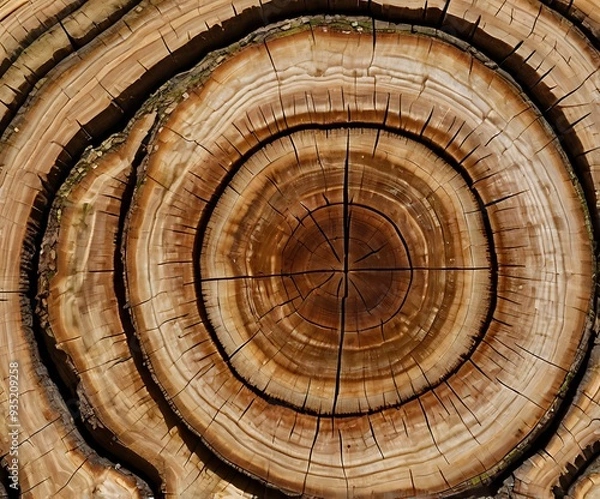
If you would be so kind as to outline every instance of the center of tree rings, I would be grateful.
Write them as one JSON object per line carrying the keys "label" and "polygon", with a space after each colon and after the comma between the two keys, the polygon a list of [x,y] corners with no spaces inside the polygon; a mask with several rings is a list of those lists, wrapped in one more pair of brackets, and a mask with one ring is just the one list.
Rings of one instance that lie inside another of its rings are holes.
{"label": "center of tree rings", "polygon": [[307,321],[338,333],[343,326],[345,331],[360,332],[379,327],[394,317],[404,302],[412,277],[410,262],[404,242],[398,228],[377,209],[353,204],[349,199],[345,204],[326,205],[308,213],[299,222],[282,251],[283,277],[288,276],[292,279],[284,279],[288,296],[298,295],[298,313]]}
{"label": "center of tree rings", "polygon": [[[200,267],[204,302],[209,320],[232,368],[250,385],[273,398],[302,410],[326,414],[363,413],[411,399],[453,370],[470,349],[485,313],[484,296],[473,285],[473,277],[490,279],[490,271],[472,259],[470,233],[482,238],[483,228],[480,218],[466,215],[477,212],[476,201],[460,175],[427,148],[405,137],[369,128],[336,128],[329,130],[310,129],[291,133],[270,142],[241,163],[217,202],[206,225]],[[481,313],[463,318],[459,310],[465,299]],[[450,242],[450,234],[458,230],[465,234],[464,250]],[[439,178],[453,179],[441,185]]]}

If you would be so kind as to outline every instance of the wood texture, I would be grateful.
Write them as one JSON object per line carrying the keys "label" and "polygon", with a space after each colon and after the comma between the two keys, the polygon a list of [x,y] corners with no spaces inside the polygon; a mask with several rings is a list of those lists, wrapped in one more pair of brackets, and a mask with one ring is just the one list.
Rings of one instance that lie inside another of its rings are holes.
{"label": "wood texture", "polygon": [[598,462],[597,460],[587,468],[583,474],[577,481],[571,489],[569,493],[566,497],[569,499],[583,499],[585,498],[592,499],[599,496],[600,492],[600,478]]}
{"label": "wood texture", "polygon": [[[597,4],[592,0],[566,2],[453,0],[346,2],[164,1],[10,2],[1,5],[0,112],[0,340],[1,408],[9,415],[10,363],[19,363],[19,488],[23,497],[454,497],[596,497],[600,488],[593,462],[598,454],[600,407],[596,309],[600,96]],[[0,437],[5,475],[9,476],[11,442],[7,427]]]}

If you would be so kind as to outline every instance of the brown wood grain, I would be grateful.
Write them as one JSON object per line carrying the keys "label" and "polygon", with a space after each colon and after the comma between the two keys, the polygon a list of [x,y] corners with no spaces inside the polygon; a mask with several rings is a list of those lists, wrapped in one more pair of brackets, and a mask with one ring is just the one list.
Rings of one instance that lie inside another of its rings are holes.
{"label": "brown wood grain", "polygon": [[[599,389],[596,307],[600,96],[597,1],[461,0],[348,2],[172,1],[8,1],[0,5],[0,368],[0,413],[9,414],[9,365],[19,362],[19,486],[23,497],[320,497],[324,498],[493,496],[530,497],[593,497],[597,492]],[[6,424],[0,436],[1,484],[9,492],[10,440]]]}

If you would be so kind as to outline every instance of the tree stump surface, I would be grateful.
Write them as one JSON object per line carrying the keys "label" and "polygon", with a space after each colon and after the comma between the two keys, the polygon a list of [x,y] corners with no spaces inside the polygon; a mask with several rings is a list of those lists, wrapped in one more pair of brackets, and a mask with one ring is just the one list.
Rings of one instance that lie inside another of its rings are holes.
{"label": "tree stump surface", "polygon": [[0,119],[0,324],[3,428],[0,488],[8,497],[421,498],[445,497],[592,498],[600,494],[600,351],[597,344],[596,285],[600,171],[600,5],[595,1],[472,1],[266,2],[90,0],[52,2],[12,0],[1,6]]}

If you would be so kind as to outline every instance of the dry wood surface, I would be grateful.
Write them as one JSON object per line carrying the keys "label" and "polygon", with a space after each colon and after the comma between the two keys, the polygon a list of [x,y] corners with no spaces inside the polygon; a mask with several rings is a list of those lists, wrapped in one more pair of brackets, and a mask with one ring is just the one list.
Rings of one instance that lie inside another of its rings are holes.
{"label": "dry wood surface", "polygon": [[60,0],[0,1],[0,407],[0,497],[213,498],[600,498],[600,353],[596,279],[600,216],[600,9],[599,0],[268,0]]}

